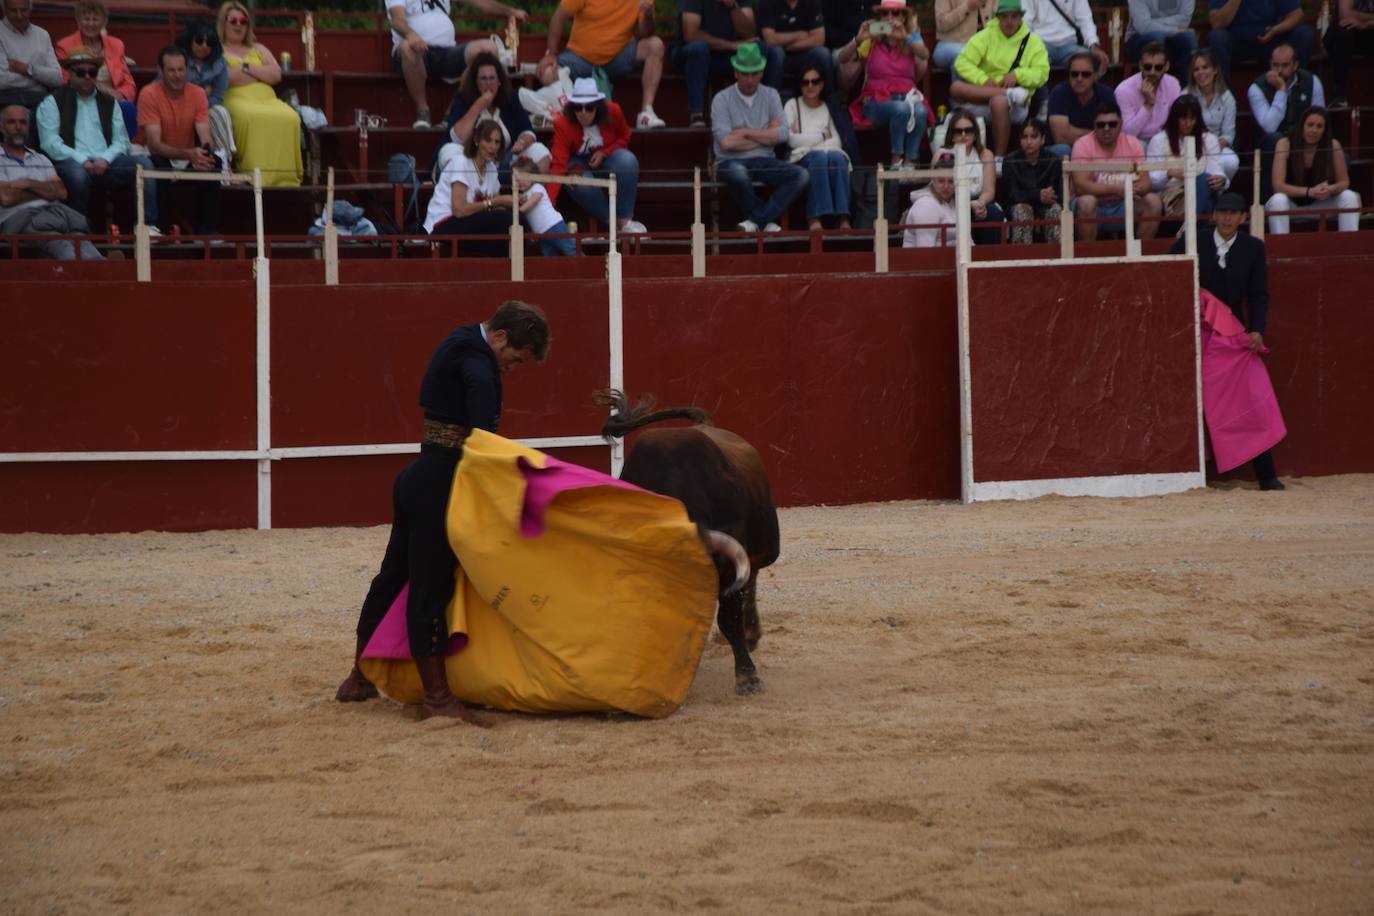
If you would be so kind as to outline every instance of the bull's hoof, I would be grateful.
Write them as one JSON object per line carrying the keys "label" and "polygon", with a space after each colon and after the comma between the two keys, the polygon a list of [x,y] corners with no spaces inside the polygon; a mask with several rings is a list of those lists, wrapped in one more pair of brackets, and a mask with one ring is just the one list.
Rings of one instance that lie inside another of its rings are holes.
{"label": "bull's hoof", "polygon": [[744,696],[762,693],[764,689],[762,682],[756,672],[736,672],[736,694]]}

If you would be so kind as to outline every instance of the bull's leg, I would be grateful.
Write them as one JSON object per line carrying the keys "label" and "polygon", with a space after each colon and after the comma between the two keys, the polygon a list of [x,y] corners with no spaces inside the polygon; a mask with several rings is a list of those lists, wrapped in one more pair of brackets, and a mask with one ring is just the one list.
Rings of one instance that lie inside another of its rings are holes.
{"label": "bull's leg", "polygon": [[742,590],[744,594],[743,617],[743,630],[747,647],[750,652],[755,651],[761,638],[761,628],[756,601],[756,573],[751,573],[748,583]]}
{"label": "bull's leg", "polygon": [[744,609],[747,595],[753,595],[753,576],[743,589],[734,594],[720,597],[718,619],[719,628],[731,646],[734,655],[735,665],[736,693],[743,695],[761,692],[763,687],[749,653],[744,630]]}

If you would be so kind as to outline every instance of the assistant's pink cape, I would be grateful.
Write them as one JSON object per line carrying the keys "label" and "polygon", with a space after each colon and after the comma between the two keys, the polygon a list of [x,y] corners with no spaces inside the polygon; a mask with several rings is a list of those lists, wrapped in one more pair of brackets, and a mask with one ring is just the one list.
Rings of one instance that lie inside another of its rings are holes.
{"label": "assistant's pink cape", "polygon": [[1248,334],[1227,305],[1205,290],[1200,291],[1203,398],[1204,415],[1218,472],[1226,472],[1245,463],[1275,445],[1285,437],[1286,430],[1269,377],[1259,353],[1250,350]]}

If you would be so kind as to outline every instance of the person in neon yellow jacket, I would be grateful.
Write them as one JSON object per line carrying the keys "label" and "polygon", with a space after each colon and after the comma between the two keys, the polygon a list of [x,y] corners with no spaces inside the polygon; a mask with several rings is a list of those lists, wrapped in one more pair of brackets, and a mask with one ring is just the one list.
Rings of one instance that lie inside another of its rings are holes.
{"label": "person in neon yellow jacket", "polygon": [[950,94],[953,99],[990,122],[991,145],[998,158],[1005,154],[1010,141],[1012,124],[1024,121],[1028,114],[1031,98],[1048,81],[1049,69],[1048,53],[1042,40],[1024,25],[1021,0],[998,0],[995,20],[972,37],[956,59],[955,70],[958,78],[951,86]]}

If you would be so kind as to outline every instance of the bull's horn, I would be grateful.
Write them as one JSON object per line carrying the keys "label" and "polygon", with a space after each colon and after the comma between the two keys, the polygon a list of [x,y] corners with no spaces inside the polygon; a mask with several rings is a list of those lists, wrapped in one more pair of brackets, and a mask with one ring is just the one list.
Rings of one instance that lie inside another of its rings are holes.
{"label": "bull's horn", "polygon": [[733,594],[743,587],[750,575],[750,563],[747,553],[739,542],[731,536],[723,532],[709,529],[706,533],[706,546],[711,554],[722,556],[734,563],[736,570],[736,580],[725,590],[724,594]]}

